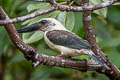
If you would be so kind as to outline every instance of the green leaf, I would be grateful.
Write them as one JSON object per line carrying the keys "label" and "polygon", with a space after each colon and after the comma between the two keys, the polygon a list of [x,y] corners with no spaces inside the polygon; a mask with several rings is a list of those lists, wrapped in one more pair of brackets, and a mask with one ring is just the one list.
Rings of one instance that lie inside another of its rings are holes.
{"label": "green leaf", "polygon": [[109,57],[111,61],[112,59],[113,64],[114,64],[118,67],[120,67],[120,61],[119,63],[120,59],[120,52],[113,48],[109,50],[104,53],[109,53],[107,54]]}
{"label": "green leaf", "polygon": [[[28,12],[34,11],[35,10],[39,10],[37,9],[42,10],[47,8],[51,5],[48,3],[35,3],[37,2],[33,3],[29,5],[28,6],[27,8]],[[48,17],[53,13],[47,13],[49,14],[45,14],[41,16],[39,16],[36,18],[31,19],[27,20],[21,24],[24,25],[30,23],[29,25],[34,23],[44,17]],[[35,20],[35,21],[34,22],[34,20]]]}
{"label": "green leaf", "polygon": [[75,20],[75,25],[73,31],[75,33],[80,35],[81,37],[85,35],[84,34],[83,30],[80,29],[84,28],[81,26],[83,25],[82,22],[82,16],[81,12],[74,12]]}
{"label": "green leaf", "polygon": [[23,35],[23,41],[26,43],[31,43],[41,40],[43,37],[43,32],[41,31],[35,31],[37,32],[25,33]]}
{"label": "green leaf", "polygon": [[16,62],[14,63],[19,62],[25,60],[24,56],[20,53],[18,53],[14,56],[12,57],[14,58],[11,58],[10,62]]}
{"label": "green leaf", "polygon": [[74,27],[75,21],[75,19],[74,12],[67,12],[67,16],[66,19],[67,17],[65,26],[68,30],[72,31]]}
{"label": "green leaf", "polygon": [[27,8],[28,12],[34,11],[35,10],[39,10],[37,9],[41,10],[45,9],[51,6],[50,5],[49,3],[35,3],[37,2],[33,3],[29,5],[28,6]]}
{"label": "green leaf", "polygon": [[12,80],[12,76],[10,72],[7,71],[4,75],[4,79],[2,80]]}
{"label": "green leaf", "polygon": [[120,24],[120,8],[118,7],[119,8],[115,7],[110,7],[108,11],[108,17],[107,15],[109,22],[110,20],[110,23],[116,24]]}
{"label": "green leaf", "polygon": [[87,55],[83,55],[79,56],[74,56],[73,59],[87,59],[91,58]]}
{"label": "green leaf", "polygon": [[27,20],[22,23],[22,25],[26,25],[26,24],[30,25],[37,22],[38,21],[43,18],[52,17],[50,18],[54,18],[61,12],[59,11],[55,11],[53,12],[39,16],[32,19]]}
{"label": "green leaf", "polygon": [[65,12],[60,12],[58,16],[57,15],[57,20],[61,22],[68,30],[72,31],[74,27],[75,21],[75,17],[73,12],[69,12],[63,11]]}
{"label": "green leaf", "polygon": [[111,38],[111,35],[109,31],[106,26],[106,23],[104,21],[105,19],[104,18],[94,17],[92,19],[94,23],[94,25],[93,23],[95,33],[97,37],[100,37],[97,39],[107,39]]}
{"label": "green leaf", "polygon": [[65,27],[66,16],[67,12],[65,10],[64,12],[60,12],[58,16],[57,15],[57,20],[60,21]]}
{"label": "green leaf", "polygon": [[47,43],[46,45],[44,41],[43,40],[41,44],[40,42],[36,49],[38,50],[38,52],[51,56],[55,56],[59,54],[58,53],[60,54],[60,52],[57,52],[51,49],[47,46]]}
{"label": "green leaf", "polygon": [[101,8],[103,9],[95,10],[94,13],[95,13],[106,18],[107,14],[107,8]]}
{"label": "green leaf", "polygon": [[21,24],[24,25],[25,25],[31,22],[32,19],[30,19],[25,21]]}
{"label": "green leaf", "polygon": [[59,69],[65,73],[70,75],[71,73],[72,75],[72,70],[68,68],[58,67],[55,68]]}
{"label": "green leaf", "polygon": [[10,46],[11,41],[10,41],[7,33],[4,28],[5,27],[1,27],[0,25],[0,35],[1,33],[0,38],[0,56],[6,53],[8,49],[9,44]]}
{"label": "green leaf", "polygon": [[56,11],[52,14],[54,15],[49,16],[52,18],[56,18],[56,17],[60,12],[61,11]]}
{"label": "green leaf", "polygon": [[51,17],[52,18],[56,17],[59,13],[59,11],[55,11],[47,14],[45,14],[41,16],[39,16],[35,18],[31,19],[30,23],[28,24],[30,25],[35,23],[40,20],[40,19],[45,18]]}
{"label": "green leaf", "polygon": [[100,42],[100,46],[103,47],[115,47],[119,45],[120,45],[120,37],[116,38],[107,39],[105,40]]}
{"label": "green leaf", "polygon": [[[107,10],[109,9],[105,8],[101,8],[103,9],[95,10],[92,12],[94,13],[101,16],[106,17],[107,15]],[[90,0],[90,5],[93,5],[104,2],[106,0]]]}
{"label": "green leaf", "polygon": [[116,2],[118,3],[116,3],[112,4],[117,6],[120,5],[120,2]]}
{"label": "green leaf", "polygon": [[62,70],[55,68],[47,67],[49,68],[42,68],[34,70],[34,71],[31,76],[31,79],[29,80],[57,80],[53,77],[51,77],[49,76],[55,75],[59,75],[63,74],[64,76],[64,72]]}

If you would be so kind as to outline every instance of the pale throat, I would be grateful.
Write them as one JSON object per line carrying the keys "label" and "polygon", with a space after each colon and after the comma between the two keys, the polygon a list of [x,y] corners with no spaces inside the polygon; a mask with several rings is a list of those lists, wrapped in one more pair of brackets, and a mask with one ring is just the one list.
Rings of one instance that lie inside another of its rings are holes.
{"label": "pale throat", "polygon": [[51,26],[51,29],[49,30],[68,30],[62,25],[59,25],[55,26]]}

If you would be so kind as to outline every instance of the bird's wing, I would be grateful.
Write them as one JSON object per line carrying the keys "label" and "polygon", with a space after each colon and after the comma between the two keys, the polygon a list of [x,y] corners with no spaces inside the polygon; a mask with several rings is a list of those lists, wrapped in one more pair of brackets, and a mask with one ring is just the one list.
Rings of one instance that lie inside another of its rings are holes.
{"label": "bird's wing", "polygon": [[90,44],[86,41],[80,38],[80,37],[73,33],[68,31],[62,30],[50,30],[52,31],[48,31],[46,34],[47,38],[53,43],[57,45],[65,46],[71,48],[80,50],[81,49],[87,49],[91,48]]}

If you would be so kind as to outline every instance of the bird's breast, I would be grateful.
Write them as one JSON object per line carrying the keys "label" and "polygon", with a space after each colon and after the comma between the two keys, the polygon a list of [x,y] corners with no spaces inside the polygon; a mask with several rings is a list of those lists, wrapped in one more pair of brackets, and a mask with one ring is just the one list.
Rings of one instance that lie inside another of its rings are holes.
{"label": "bird's breast", "polygon": [[56,45],[51,42],[47,37],[46,34],[48,32],[45,32],[44,37],[45,43],[51,48],[56,50]]}

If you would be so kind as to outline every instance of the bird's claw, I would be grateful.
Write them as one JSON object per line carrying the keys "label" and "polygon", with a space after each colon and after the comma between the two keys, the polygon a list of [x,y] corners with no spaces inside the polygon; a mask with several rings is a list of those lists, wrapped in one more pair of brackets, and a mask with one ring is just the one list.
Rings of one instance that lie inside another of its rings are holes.
{"label": "bird's claw", "polygon": [[64,55],[62,54],[59,55],[56,56],[60,58],[64,57]]}

